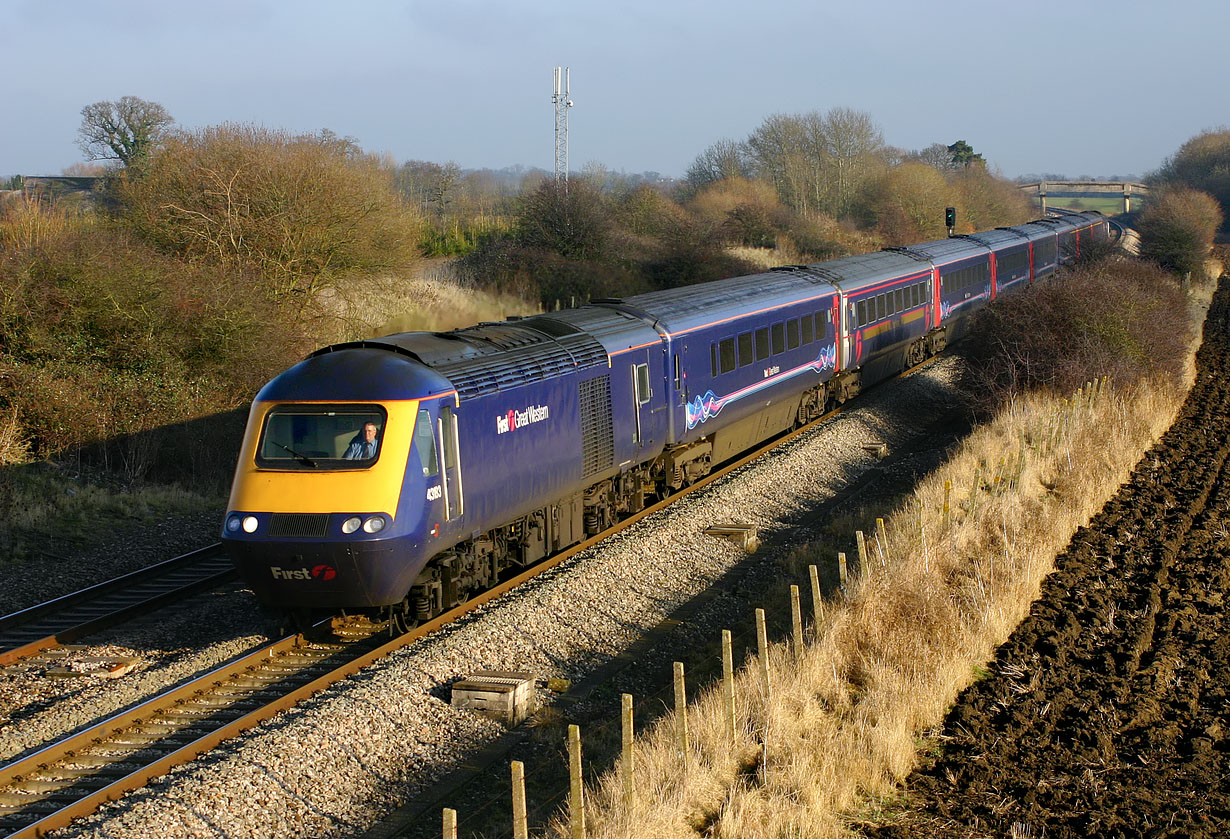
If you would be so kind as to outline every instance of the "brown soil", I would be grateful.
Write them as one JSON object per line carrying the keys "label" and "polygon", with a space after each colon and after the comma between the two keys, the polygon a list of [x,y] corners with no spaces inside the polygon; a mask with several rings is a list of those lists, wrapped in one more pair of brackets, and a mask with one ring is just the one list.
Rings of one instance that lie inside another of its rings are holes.
{"label": "brown soil", "polygon": [[864,834],[884,839],[906,837],[1230,836],[1230,616],[1225,608],[1230,579],[1230,284],[1224,278],[1208,316],[1195,384],[1174,426],[1138,465],[1130,481],[1068,545],[1028,617],[996,655],[988,677],[967,688],[948,717],[938,740],[938,757],[907,779],[905,807],[890,812],[877,824],[860,824]]}

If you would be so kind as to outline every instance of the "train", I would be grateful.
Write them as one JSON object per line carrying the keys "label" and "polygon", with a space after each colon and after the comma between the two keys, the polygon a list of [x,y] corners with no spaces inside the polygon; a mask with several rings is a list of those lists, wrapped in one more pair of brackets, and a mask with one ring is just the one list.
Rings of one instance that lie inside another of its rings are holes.
{"label": "train", "polygon": [[622,298],[594,299],[579,307],[444,332],[410,332],[325,346],[265,384],[252,403],[222,530],[224,547],[262,605],[276,614],[360,613],[405,628],[430,619],[506,576],[597,533],[652,502],[704,477],[714,466],[770,437],[808,422],[855,396],[861,389],[925,360],[968,332],[972,314],[1001,295],[1029,286],[1110,236],[1107,218],[1090,211],[1040,219],[1019,225]]}

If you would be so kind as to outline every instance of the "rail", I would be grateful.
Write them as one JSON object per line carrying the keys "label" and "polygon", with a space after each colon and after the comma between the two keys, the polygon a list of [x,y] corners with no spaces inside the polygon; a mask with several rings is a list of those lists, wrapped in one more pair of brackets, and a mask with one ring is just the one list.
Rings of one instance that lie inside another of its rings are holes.
{"label": "rail", "polygon": [[224,554],[220,542],[212,545],[127,574],[14,613],[0,617],[0,666],[8,665],[59,645],[71,643],[92,633],[238,578],[237,574]]}

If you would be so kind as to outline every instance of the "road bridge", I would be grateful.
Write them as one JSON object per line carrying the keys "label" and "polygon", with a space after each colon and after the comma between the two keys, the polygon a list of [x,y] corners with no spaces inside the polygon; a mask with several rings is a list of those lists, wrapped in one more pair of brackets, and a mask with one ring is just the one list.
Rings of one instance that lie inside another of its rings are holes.
{"label": "road bridge", "polygon": [[1047,199],[1068,198],[1104,198],[1114,196],[1121,196],[1123,200],[1123,213],[1131,213],[1133,197],[1143,198],[1149,194],[1150,189],[1148,185],[1136,182],[1077,181],[1042,181],[1018,185],[1021,190],[1038,199],[1042,213],[1047,211]]}

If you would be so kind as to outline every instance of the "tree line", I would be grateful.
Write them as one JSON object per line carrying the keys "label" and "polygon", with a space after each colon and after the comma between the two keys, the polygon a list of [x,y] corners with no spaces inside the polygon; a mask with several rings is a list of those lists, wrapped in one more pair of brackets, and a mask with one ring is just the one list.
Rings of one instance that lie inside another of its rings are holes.
{"label": "tree line", "polygon": [[[334,300],[371,279],[409,276],[424,257],[458,257],[458,275],[475,287],[514,293],[544,305],[660,289],[759,270],[773,263],[807,262],[945,236],[943,207],[958,207],[959,232],[1021,222],[1034,212],[1020,190],[993,173],[964,139],[911,152],[890,147],[870,115],[850,109],[770,116],[742,141],[721,140],[699,153],[683,180],[618,174],[594,164],[560,183],[540,172],[465,172],[453,162],[397,161],[364,151],[355,141],[326,130],[304,134],[232,122],[190,131],[178,126],[164,106],[133,97],[84,107],[78,141],[86,156],[107,166],[93,209],[12,201],[0,213],[0,464],[58,456],[85,445],[239,407],[269,378],[331,335],[345,334]],[[1161,178],[1212,183],[1215,196],[1229,139],[1224,132],[1194,139],[1163,167]],[[1200,198],[1187,200],[1185,213],[1210,214]]]}

